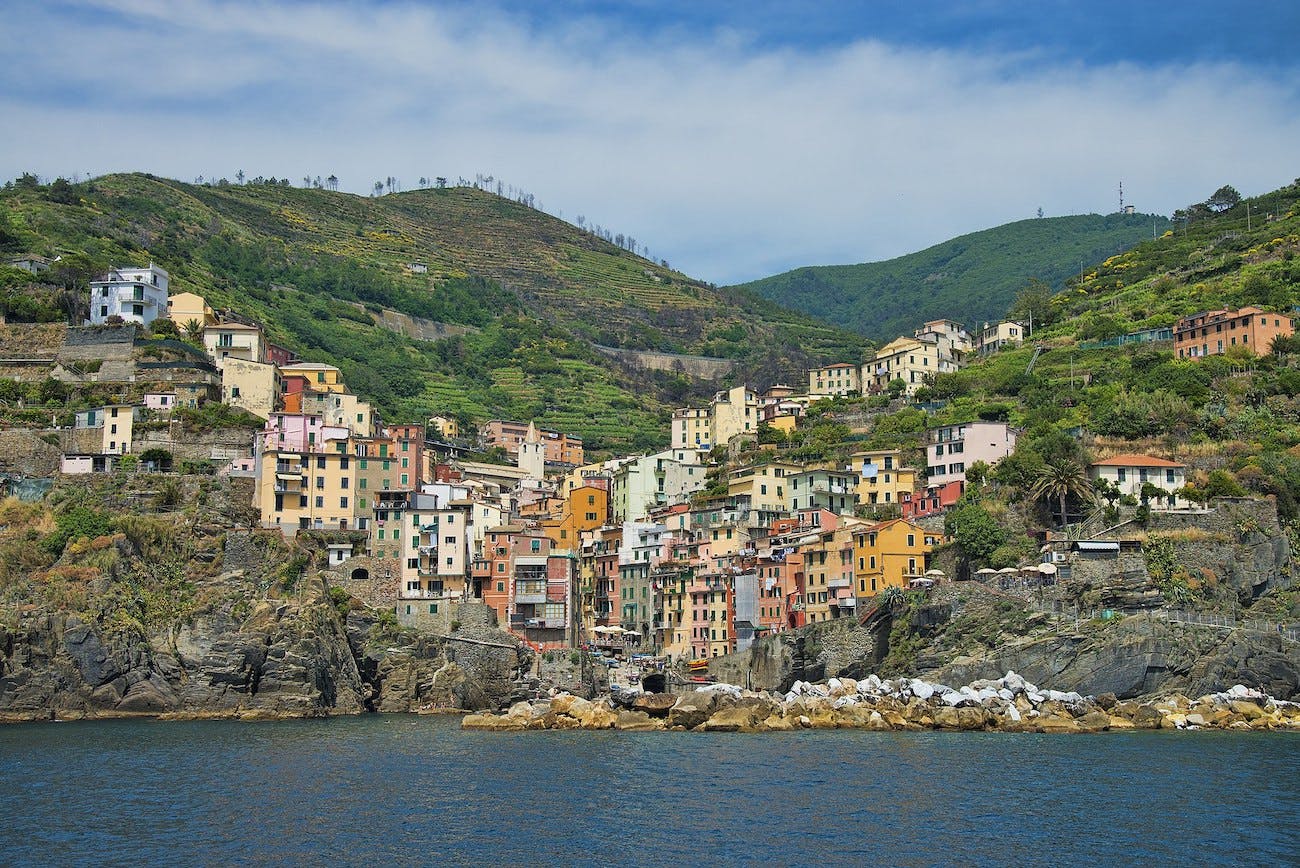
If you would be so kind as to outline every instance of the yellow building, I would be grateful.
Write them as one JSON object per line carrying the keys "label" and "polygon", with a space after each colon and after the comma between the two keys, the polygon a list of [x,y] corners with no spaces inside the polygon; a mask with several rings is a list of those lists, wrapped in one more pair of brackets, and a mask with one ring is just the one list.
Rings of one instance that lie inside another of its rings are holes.
{"label": "yellow building", "polygon": [[934,342],[908,337],[899,337],[880,350],[873,359],[863,366],[862,381],[866,391],[877,392],[885,391],[891,382],[901,379],[905,384],[905,395],[912,396],[925,383],[926,377],[957,370],[957,364],[946,354],[941,354],[939,346]]}
{"label": "yellow building", "polygon": [[850,363],[836,363],[825,367],[810,369],[808,373],[808,396],[838,396],[852,394],[857,394],[861,391],[860,368],[858,364]]}
{"label": "yellow building", "polygon": [[286,448],[273,443],[260,456],[256,495],[264,527],[275,528],[291,535],[299,530],[312,528],[353,529],[357,528],[355,499],[358,495],[355,484],[359,459],[353,455],[346,429],[324,429],[321,438],[311,443],[298,443]]}
{"label": "yellow building", "polygon": [[463,436],[460,424],[456,419],[443,416],[434,416],[429,418],[428,423],[429,429],[435,431],[445,438],[460,438]]}
{"label": "yellow building", "polygon": [[858,474],[859,480],[856,490],[859,496],[859,505],[871,506],[900,504],[902,493],[911,493],[917,489],[917,470],[901,466],[901,450],[862,450],[853,454],[850,469]]}
{"label": "yellow building", "polygon": [[194,321],[202,328],[215,324],[217,320],[214,312],[202,296],[189,292],[183,292],[168,296],[167,305],[167,318],[171,319],[178,329],[184,332],[187,324]]}
{"label": "yellow building", "polygon": [[789,510],[787,477],[802,472],[805,468],[798,463],[773,461],[738,468],[730,473],[728,481],[728,497],[731,503],[742,510],[783,513]]}
{"label": "yellow building", "polygon": [[242,408],[263,419],[268,419],[277,408],[281,397],[282,379],[275,365],[232,357],[225,360],[225,364],[221,367],[223,403]]}
{"label": "yellow building", "polygon": [[933,547],[935,537],[918,525],[903,519],[889,521],[855,528],[853,553],[858,597],[863,598],[871,597],[890,587],[905,588],[911,579],[923,577],[926,570],[926,557]]}
{"label": "yellow building", "polygon": [[295,375],[305,377],[309,388],[316,391],[321,391],[341,393],[345,392],[346,388],[338,368],[329,364],[310,362],[297,362],[281,367],[281,374],[286,377]]}

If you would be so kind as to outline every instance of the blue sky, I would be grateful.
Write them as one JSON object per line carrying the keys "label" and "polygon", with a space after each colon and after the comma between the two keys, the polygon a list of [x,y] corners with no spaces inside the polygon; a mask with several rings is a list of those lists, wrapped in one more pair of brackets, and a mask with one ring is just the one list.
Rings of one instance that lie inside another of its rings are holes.
{"label": "blue sky", "polygon": [[0,174],[82,175],[135,169],[175,177],[339,175],[344,189],[362,193],[390,174],[412,188],[419,177],[489,174],[532,193],[547,210],[571,221],[580,216],[647,242],[654,254],[693,275],[726,284],[802,265],[870,261],[907,253],[965,232],[1031,216],[1114,211],[1119,181],[1137,208],[1166,214],[1230,182],[1247,195],[1273,189],[1300,175],[1300,61],[1291,43],[1300,31],[1300,2],[993,2],[646,2],[500,0],[496,4],[342,0],[279,3],[245,0],[8,0],[0,37],[0,111],[8,131],[0,140]]}

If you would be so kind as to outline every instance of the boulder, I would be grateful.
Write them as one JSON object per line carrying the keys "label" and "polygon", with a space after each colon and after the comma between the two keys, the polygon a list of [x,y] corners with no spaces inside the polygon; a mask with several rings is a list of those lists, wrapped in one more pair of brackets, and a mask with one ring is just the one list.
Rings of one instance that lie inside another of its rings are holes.
{"label": "boulder", "polygon": [[665,726],[664,718],[652,717],[644,710],[635,710],[629,711],[625,710],[618,713],[613,727],[622,731],[650,731],[663,730]]}
{"label": "boulder", "polygon": [[670,694],[662,694],[650,693],[638,695],[632,702],[632,709],[644,712],[653,717],[665,719],[678,698]]}
{"label": "boulder", "polygon": [[687,729],[691,729],[705,722],[713,712],[717,704],[716,696],[710,693],[699,691],[694,691],[679,696],[667,713],[668,726],[681,726]]}

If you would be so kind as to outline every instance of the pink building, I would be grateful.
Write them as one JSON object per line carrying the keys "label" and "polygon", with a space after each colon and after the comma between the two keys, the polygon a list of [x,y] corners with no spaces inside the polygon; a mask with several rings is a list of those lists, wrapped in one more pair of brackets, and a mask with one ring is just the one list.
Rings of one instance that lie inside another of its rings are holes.
{"label": "pink building", "polygon": [[1016,431],[1003,422],[976,421],[930,429],[927,439],[927,485],[937,486],[952,482],[964,482],[966,468],[980,460],[992,466],[1015,450]]}
{"label": "pink building", "polygon": [[347,440],[351,431],[346,427],[324,425],[323,416],[308,414],[272,413],[260,435],[263,449],[300,452],[322,451],[326,442],[336,440]]}

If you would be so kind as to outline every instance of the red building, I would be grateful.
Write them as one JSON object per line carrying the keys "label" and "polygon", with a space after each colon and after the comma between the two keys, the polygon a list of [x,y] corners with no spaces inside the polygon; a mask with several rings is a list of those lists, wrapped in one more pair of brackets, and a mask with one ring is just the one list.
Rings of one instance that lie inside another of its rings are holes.
{"label": "red building", "polygon": [[964,492],[965,482],[955,480],[941,485],[931,486],[917,492],[900,494],[900,505],[903,519],[912,519],[941,513],[956,504]]}

